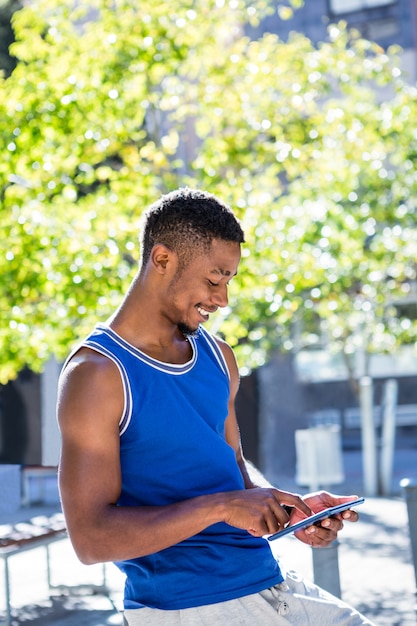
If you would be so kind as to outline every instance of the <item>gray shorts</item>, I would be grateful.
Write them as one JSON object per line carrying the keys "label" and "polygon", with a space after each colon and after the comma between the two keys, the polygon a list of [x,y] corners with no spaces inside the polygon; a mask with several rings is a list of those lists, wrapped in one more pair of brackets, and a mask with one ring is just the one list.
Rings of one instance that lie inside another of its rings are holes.
{"label": "gray shorts", "polygon": [[364,625],[373,626],[370,621],[339,599],[301,578],[294,571],[288,571],[285,582],[259,593],[220,603],[179,610],[165,610],[146,608],[124,611],[124,622],[126,626],[217,626],[221,625],[234,626],[342,626],[357,626]]}

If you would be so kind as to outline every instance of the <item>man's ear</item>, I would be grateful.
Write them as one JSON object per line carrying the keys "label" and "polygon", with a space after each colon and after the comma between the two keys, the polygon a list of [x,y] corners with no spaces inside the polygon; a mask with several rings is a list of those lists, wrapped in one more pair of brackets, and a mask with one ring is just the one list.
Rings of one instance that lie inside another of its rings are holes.
{"label": "man's ear", "polygon": [[156,244],[153,248],[151,252],[150,261],[152,265],[157,272],[161,274],[165,274],[167,270],[168,264],[172,264],[176,256],[175,253],[166,246],[162,244]]}

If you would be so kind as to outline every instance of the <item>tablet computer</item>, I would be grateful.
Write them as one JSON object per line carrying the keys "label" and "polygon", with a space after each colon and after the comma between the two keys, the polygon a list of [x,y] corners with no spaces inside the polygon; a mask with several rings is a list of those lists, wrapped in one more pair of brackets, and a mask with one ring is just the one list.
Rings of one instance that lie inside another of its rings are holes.
{"label": "tablet computer", "polygon": [[357,506],[361,504],[366,500],[362,497],[351,501],[347,502],[325,509],[281,530],[267,537],[267,541],[273,541],[286,535],[307,527],[316,524],[322,520],[338,514],[346,510]]}

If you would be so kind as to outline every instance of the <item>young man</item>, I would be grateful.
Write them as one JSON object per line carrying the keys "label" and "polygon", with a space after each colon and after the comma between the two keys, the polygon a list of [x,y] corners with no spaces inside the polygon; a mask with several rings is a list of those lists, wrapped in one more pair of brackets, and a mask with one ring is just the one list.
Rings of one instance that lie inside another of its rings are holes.
{"label": "young man", "polygon": [[[311,513],[353,498],[321,493],[305,498],[270,487],[262,489],[251,482],[242,453],[234,405],[239,379],[234,354],[226,343],[208,333],[202,326],[217,309],[227,305],[228,283],[237,272],[244,233],[230,209],[209,193],[182,188],[161,198],[146,214],[143,234],[141,267],[117,312],[104,324],[99,324],[87,339],[69,357],[61,374],[58,415],[62,438],[60,489],[69,535],[80,560],[87,564],[113,560],[126,575],[124,614],[128,626],[145,625],[248,624],[255,626],[294,624],[370,624],[361,615],[313,585],[283,574],[263,536],[277,531],[289,522],[288,509],[293,523]],[[298,538],[314,546],[325,546],[335,539],[345,520],[357,521],[357,513],[350,511],[298,533]]]}

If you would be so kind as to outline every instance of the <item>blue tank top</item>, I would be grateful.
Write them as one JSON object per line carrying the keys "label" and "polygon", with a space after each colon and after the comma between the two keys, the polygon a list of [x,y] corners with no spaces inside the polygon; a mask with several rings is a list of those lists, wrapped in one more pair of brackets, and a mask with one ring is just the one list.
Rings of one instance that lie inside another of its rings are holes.
{"label": "blue tank top", "polygon": [[[224,428],[228,412],[229,380],[228,369],[222,353],[212,335],[201,327],[196,337],[189,337],[192,353],[190,361],[181,365],[164,363],[151,358],[128,343],[107,326],[99,324],[83,344],[109,357],[118,367],[123,383],[125,399],[124,411],[120,421],[120,452],[122,488],[118,504],[124,506],[167,505],[205,494],[244,489],[244,484],[233,449],[226,442]],[[115,563],[126,575],[124,606],[127,610],[145,606],[162,609],[179,609],[225,601],[257,592],[281,582],[283,577],[266,541],[223,523],[217,523],[184,541],[152,555]]]}

